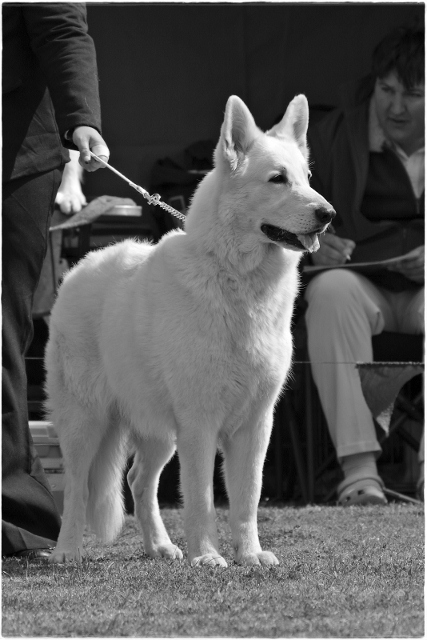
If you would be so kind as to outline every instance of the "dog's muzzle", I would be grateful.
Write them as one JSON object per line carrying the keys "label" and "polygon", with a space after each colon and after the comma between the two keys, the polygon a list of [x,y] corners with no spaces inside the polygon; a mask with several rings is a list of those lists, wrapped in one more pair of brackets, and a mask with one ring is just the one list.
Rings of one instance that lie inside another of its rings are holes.
{"label": "dog's muzzle", "polygon": [[276,243],[283,244],[293,247],[298,250],[313,252],[317,251],[320,245],[317,234],[325,232],[327,226],[331,221],[335,217],[336,213],[332,207],[328,208],[321,207],[314,212],[316,217],[321,225],[316,229],[309,233],[301,234],[295,234],[276,226],[265,223],[261,225],[261,231],[272,241]]}
{"label": "dog's muzzle", "polygon": [[267,224],[261,225],[261,230],[268,238],[274,242],[282,243],[293,246],[298,249],[302,250],[306,250],[304,246],[298,238],[298,236],[279,227],[273,225]]}
{"label": "dog's muzzle", "polygon": [[320,228],[312,233],[300,234],[294,234],[273,225],[263,224],[261,227],[261,231],[273,242],[293,248],[300,251],[307,251],[311,253],[316,251],[319,249],[320,245],[318,238],[318,234],[324,231],[325,227]]}

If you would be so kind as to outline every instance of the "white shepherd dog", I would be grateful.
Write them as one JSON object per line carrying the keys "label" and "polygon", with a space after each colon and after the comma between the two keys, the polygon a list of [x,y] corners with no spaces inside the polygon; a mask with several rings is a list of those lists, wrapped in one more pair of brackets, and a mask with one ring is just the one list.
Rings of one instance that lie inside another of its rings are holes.
{"label": "white shepherd dog", "polygon": [[161,470],[178,448],[189,563],[193,565],[227,566],[218,549],[213,493],[213,468],[217,448],[221,449],[230,508],[229,514],[235,562],[243,564],[278,565],[275,554],[261,549],[257,528],[257,508],[260,497],[263,465],[272,427],[274,406],[288,374],[292,352],[290,322],[298,286],[297,266],[302,253],[319,248],[318,234],[324,232],[335,213],[330,204],[310,187],[307,146],[308,104],[304,95],[294,97],[281,121],[265,134],[257,127],[246,105],[236,96],[229,97],[215,158],[215,167],[198,185],[186,220],[185,231],[171,231],[156,245],[128,240],[91,253],[66,275],[52,312],[46,356],[48,417],[58,432],[66,473],[65,504],[61,532],[50,562],[59,563],[81,559],[84,523],[107,542],[119,534],[123,521],[122,473],[129,453],[135,456],[128,478],[135,504],[135,513],[141,527],[146,555],[181,560],[182,551],[171,542],[161,518],[156,494]]}

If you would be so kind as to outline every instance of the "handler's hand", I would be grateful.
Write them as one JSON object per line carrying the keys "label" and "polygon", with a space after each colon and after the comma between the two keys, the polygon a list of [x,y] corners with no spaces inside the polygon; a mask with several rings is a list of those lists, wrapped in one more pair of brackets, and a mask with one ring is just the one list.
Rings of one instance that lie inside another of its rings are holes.
{"label": "handler's hand", "polygon": [[406,277],[414,282],[422,284],[424,281],[424,246],[419,246],[410,252],[401,260],[389,266],[389,270],[396,271],[403,274]]}
{"label": "handler's hand", "polygon": [[79,126],[73,132],[72,137],[74,144],[78,147],[80,154],[79,163],[85,170],[90,172],[95,171],[100,168],[104,168],[104,165],[99,162],[92,157],[89,152],[91,151],[107,163],[110,155],[108,147],[102,137],[96,129],[86,126]]}
{"label": "handler's hand", "polygon": [[349,239],[345,239],[331,233],[326,233],[320,237],[320,246],[319,250],[311,255],[312,261],[314,265],[325,266],[329,266],[343,264],[350,259],[352,253],[355,247],[355,242]]}
{"label": "handler's hand", "polygon": [[75,150],[70,150],[70,161],[65,165],[61,183],[54,202],[59,206],[61,212],[68,215],[78,213],[86,204],[86,199],[82,191],[81,180],[83,171],[79,164],[79,152]]}

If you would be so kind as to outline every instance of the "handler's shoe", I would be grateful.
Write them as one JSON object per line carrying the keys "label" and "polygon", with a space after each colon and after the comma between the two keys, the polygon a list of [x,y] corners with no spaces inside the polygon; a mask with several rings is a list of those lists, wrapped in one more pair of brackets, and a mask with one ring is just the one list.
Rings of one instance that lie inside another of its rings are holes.
{"label": "handler's shoe", "polygon": [[53,549],[49,548],[41,548],[39,549],[27,549],[11,554],[6,557],[13,557],[25,559],[29,561],[36,562],[43,562],[47,561],[50,556]]}

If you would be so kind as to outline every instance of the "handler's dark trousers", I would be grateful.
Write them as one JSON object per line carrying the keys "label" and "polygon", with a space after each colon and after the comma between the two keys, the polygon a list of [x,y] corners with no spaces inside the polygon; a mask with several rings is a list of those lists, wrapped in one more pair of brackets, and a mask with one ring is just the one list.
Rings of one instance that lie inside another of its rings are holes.
{"label": "handler's dark trousers", "polygon": [[8,555],[26,549],[46,548],[54,546],[59,533],[60,519],[47,481],[31,440],[28,423],[27,398],[27,384],[24,358],[33,336],[32,313],[32,301],[38,282],[47,248],[48,230],[55,197],[61,181],[62,169],[55,169],[45,173],[13,180],[3,185],[2,236],[2,359],[2,555]]}

